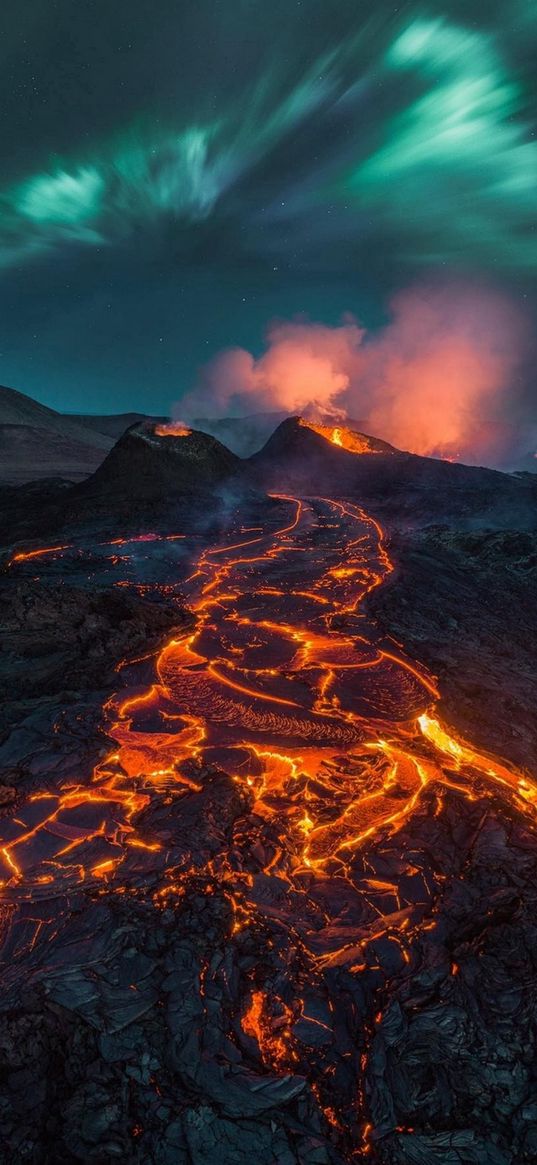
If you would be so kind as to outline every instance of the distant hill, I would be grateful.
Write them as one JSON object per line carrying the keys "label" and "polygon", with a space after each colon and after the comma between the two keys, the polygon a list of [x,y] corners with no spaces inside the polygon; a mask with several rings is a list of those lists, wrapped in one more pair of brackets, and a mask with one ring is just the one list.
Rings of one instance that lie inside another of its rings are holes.
{"label": "distant hill", "polygon": [[169,419],[164,416],[154,416],[136,412],[106,415],[80,414],[64,414],[90,430],[106,435],[115,441],[119,439],[128,428],[135,424],[146,421],[154,423],[164,422]]}
{"label": "distant hill", "polygon": [[20,427],[26,426],[72,437],[76,440],[83,440],[95,447],[106,448],[107,442],[102,432],[88,433],[76,418],[67,416],[39,403],[29,396],[11,388],[0,386],[0,425],[5,426],[14,425]]}
{"label": "distant hill", "polygon": [[212,418],[196,417],[192,420],[192,426],[196,429],[212,435],[222,442],[237,455],[241,457],[248,457],[260,450],[279,424],[289,415],[285,412],[275,412],[254,414],[239,418],[231,417]]}
{"label": "distant hill", "polygon": [[98,467],[115,442],[132,424],[144,419],[143,414],[133,413],[107,416],[65,415],[37,402],[27,395],[5,386],[0,386],[0,483],[14,485],[56,477],[77,483],[90,476]]}
{"label": "distant hill", "polygon": [[0,481],[10,484],[22,484],[32,480],[53,477],[64,477],[72,481],[80,480],[94,472],[111,446],[113,438],[86,428],[75,419],[67,417],[37,402],[28,396],[3,385],[0,389]]}

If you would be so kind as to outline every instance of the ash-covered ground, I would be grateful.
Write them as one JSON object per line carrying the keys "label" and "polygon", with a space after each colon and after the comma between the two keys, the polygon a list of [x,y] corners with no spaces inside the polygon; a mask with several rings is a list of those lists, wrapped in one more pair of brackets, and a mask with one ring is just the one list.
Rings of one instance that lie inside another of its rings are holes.
{"label": "ash-covered ground", "polygon": [[286,480],[282,480],[281,447],[247,467],[202,441],[177,473],[173,445],[144,438],[132,475],[133,434],[86,486],[45,485],[28,516],[29,488],[9,492],[1,624],[4,709],[1,735],[2,941],[0,1161],[234,1165],[256,1156],[261,1165],[341,1165],[361,1159],[386,1165],[512,1165],[537,1158],[537,1083],[535,1071],[537,827],[535,809],[535,543],[533,482],[387,454],[355,455],[317,445],[289,453],[297,428],[284,432]]}

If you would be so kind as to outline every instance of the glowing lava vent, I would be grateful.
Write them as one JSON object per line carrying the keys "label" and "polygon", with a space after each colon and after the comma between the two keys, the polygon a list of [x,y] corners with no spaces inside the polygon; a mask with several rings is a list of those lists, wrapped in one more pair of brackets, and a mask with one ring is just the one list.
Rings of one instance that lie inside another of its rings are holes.
{"label": "glowing lava vent", "polygon": [[154,430],[155,435],[162,437],[186,437],[191,435],[192,430],[185,426],[183,422],[173,422],[157,424]]}
{"label": "glowing lava vent", "polygon": [[328,441],[350,452],[357,454],[384,452],[390,448],[363,434],[344,427],[336,427],[312,423],[300,417],[299,423],[304,427],[308,428],[321,436]]}

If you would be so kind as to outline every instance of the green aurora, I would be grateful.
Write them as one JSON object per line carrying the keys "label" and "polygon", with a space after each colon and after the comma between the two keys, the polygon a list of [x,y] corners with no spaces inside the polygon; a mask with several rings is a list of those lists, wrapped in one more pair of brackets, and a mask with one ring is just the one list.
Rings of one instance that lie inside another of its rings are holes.
{"label": "green aurora", "polygon": [[[221,349],[236,345],[259,356],[270,320],[301,315],[333,327],[349,311],[374,335],[391,318],[393,298],[407,288],[438,285],[499,291],[516,315],[532,319],[537,305],[533,270],[537,259],[536,12],[534,0],[408,0],[270,0],[113,0],[5,0],[0,12],[2,177],[0,183],[0,380],[60,409],[165,412],[198,382],[198,370]],[[535,419],[533,361],[531,355],[512,388],[512,413],[517,425]]]}
{"label": "green aurora", "polygon": [[[186,123],[168,116],[165,127],[146,116],[118,129],[96,149],[51,161],[50,165],[15,182],[1,196],[0,260],[4,268],[50,248],[81,244],[88,247],[109,246],[164,221],[182,226],[236,213],[239,204],[253,234],[259,212],[292,230],[330,206],[348,245],[359,251],[365,236],[387,231],[399,253],[419,264],[447,262],[518,269],[532,265],[537,258],[535,199],[537,187],[537,144],[532,127],[530,99],[514,62],[503,48],[500,32],[478,31],[443,16],[407,13],[396,25],[378,16],[358,24],[354,34],[304,65],[298,80],[293,70],[271,62],[255,83],[246,77],[242,94],[212,119]],[[273,171],[271,199],[258,175],[264,166]],[[317,147],[304,159],[302,144],[307,137]]]}

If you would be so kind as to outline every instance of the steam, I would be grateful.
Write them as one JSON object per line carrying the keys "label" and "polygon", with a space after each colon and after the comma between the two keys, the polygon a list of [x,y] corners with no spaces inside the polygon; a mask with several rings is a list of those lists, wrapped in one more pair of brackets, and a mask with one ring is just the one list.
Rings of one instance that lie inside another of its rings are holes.
{"label": "steam", "polygon": [[223,351],[202,369],[196,388],[181,402],[182,415],[241,416],[270,411],[296,412],[315,420],[327,416],[352,419],[361,429],[414,453],[501,464],[513,443],[512,426],[504,419],[513,413],[513,395],[527,347],[526,326],[508,299],[488,289],[432,286],[405,290],[392,301],[390,323],[371,335],[350,315],[334,327],[301,320],[271,323],[266,334],[266,350],[257,358],[241,347]]}
{"label": "steam", "polygon": [[257,360],[247,351],[237,348],[222,352],[202,370],[200,381],[194,392],[183,402],[189,408],[195,403],[198,412],[204,408],[214,413],[214,409],[238,415],[272,410],[303,414],[307,408],[311,413],[345,412],[344,396],[350,388],[352,372],[360,354],[364,332],[350,316],[340,325],[333,328],[316,323],[302,322],[276,322],[267,329],[267,351]]}

